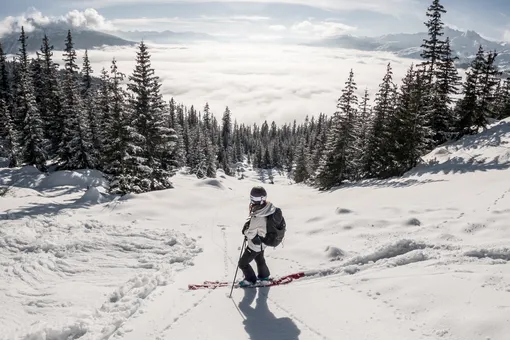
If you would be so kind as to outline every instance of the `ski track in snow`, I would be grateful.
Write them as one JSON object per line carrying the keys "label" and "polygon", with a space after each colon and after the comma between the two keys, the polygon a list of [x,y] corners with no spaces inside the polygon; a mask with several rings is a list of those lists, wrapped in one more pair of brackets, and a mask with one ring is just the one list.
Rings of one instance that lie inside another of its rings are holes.
{"label": "ski track in snow", "polygon": [[[324,340],[333,340],[328,337],[322,334],[321,332],[314,328],[310,326],[304,321],[303,322],[302,318],[298,317],[286,308],[280,303],[276,302],[273,298],[271,298],[266,294],[265,294],[267,299],[272,303],[280,310],[282,311],[292,319],[297,321],[304,326],[304,327]],[[264,294],[264,288],[263,288],[259,290],[259,294]]]}
{"label": "ski track in snow", "polygon": [[[106,339],[138,311],[144,300],[148,299],[157,287],[167,285],[171,280],[174,268],[186,266],[200,250],[196,248],[194,241],[183,234],[168,230],[133,230],[128,226],[108,225],[95,220],[64,223],[46,217],[4,222],[0,231],[0,253],[4,259],[1,263],[3,268],[0,278],[0,286],[16,287],[6,292],[7,297],[21,302],[21,306],[34,320],[29,330],[14,327],[16,336],[29,340],[50,339]],[[6,317],[1,319],[1,328],[12,329],[12,325],[19,324],[16,318],[16,304],[6,304]],[[75,316],[64,322],[56,318],[62,310],[79,307],[84,309],[83,316]],[[95,304],[106,295],[106,300],[100,306]],[[45,316],[45,322],[36,316],[40,313]],[[82,297],[77,291],[90,294]],[[106,273],[116,273],[114,278]]]}
{"label": "ski track in snow", "polygon": [[[229,274],[229,262],[232,262],[232,260],[228,254],[228,243],[225,231],[225,225],[217,225],[218,228],[211,228],[211,241],[222,251],[223,255],[224,274],[223,279],[226,280]],[[156,338],[156,340],[161,340],[165,338],[165,333],[172,329],[173,326],[181,320],[187,317],[193,310],[201,305],[213,292],[213,290],[206,289],[208,290],[199,291],[199,293],[204,295],[197,301],[193,303],[190,307],[186,309],[177,316],[173,318],[172,322],[166,325],[159,333],[160,333]],[[215,235],[220,228],[222,237],[223,246],[219,245],[216,241]]]}

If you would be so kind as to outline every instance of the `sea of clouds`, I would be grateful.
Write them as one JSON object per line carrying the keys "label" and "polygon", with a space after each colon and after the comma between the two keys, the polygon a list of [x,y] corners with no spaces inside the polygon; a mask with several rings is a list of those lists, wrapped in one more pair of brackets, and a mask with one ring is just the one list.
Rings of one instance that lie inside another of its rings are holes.
{"label": "sea of clouds", "polygon": [[[166,99],[174,98],[178,102],[201,109],[207,101],[218,118],[228,105],[236,121],[250,124],[267,120],[279,123],[292,122],[295,118],[299,123],[307,116],[317,115],[322,112],[330,115],[335,112],[337,101],[341,94],[351,69],[353,69],[359,96],[367,87],[373,99],[385,73],[388,63],[392,64],[395,82],[399,83],[411,64],[416,61],[400,58],[385,52],[364,52],[352,50],[269,44],[244,44],[206,43],[183,45],[165,45],[148,43],[152,64],[161,80],[163,93]],[[88,51],[95,74],[99,73],[104,66],[108,70],[114,57],[121,71],[128,75],[133,72],[136,55],[136,47],[109,47],[101,50]],[[84,51],[77,51],[81,56]]]}

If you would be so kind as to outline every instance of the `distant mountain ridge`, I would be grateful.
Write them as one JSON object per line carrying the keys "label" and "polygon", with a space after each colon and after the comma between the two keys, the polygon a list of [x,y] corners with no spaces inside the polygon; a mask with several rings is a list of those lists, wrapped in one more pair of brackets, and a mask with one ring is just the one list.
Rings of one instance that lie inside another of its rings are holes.
{"label": "distant mountain ridge", "polygon": [[[87,49],[91,50],[105,46],[133,46],[142,40],[160,43],[182,43],[196,41],[215,40],[215,38],[209,34],[193,32],[175,32],[167,30],[162,32],[154,31],[120,31],[102,32],[94,30],[81,28],[71,27],[65,24],[57,23],[43,26],[36,26],[35,30],[27,33],[27,48],[28,52],[34,52],[40,50],[41,44],[45,33],[47,35],[51,45],[53,45],[55,50],[64,50],[66,37],[69,29],[71,30],[75,49]],[[13,32],[0,37],[0,42],[6,54],[17,54],[19,47],[19,32]]]}
{"label": "distant mountain ridge", "polygon": [[[51,24],[43,27],[36,27],[32,32],[26,32],[27,38],[27,48],[28,52],[34,52],[40,50],[42,40],[45,34],[47,35],[51,45],[53,45],[55,50],[64,50],[66,37],[69,29],[71,29],[72,36],[75,49],[92,49],[104,46],[126,46],[135,45],[134,41],[125,40],[114,35],[93,30],[73,27],[61,24]],[[20,32],[12,32],[1,37],[0,41],[6,54],[17,54],[19,47],[19,40]]]}
{"label": "distant mountain ridge", "polygon": [[[398,34],[390,34],[377,37],[359,37],[351,35],[345,35],[324,39],[307,44],[313,46],[336,47],[355,49],[366,51],[385,51],[394,53],[400,57],[413,58],[419,59],[422,49],[421,47],[423,40],[429,38],[426,32],[422,32],[411,34],[404,33]],[[510,43],[492,41],[484,38],[475,31],[467,31],[465,32],[447,27],[445,27],[445,31],[444,38],[449,37],[451,42],[452,49],[459,58],[458,67],[465,67],[475,56],[481,43],[485,51],[492,51],[496,50],[499,54],[497,60],[498,65],[503,69],[510,69]]]}

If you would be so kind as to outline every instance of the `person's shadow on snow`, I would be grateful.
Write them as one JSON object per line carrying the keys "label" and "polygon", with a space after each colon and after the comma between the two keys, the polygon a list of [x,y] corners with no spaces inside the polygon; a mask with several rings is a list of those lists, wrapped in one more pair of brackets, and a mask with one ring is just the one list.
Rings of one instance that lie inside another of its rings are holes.
{"label": "person's shadow on snow", "polygon": [[[280,318],[276,318],[274,314],[269,310],[267,301],[270,287],[263,288],[244,288],[245,296],[239,304],[240,311],[245,315],[244,326],[251,340],[298,340],[301,332],[293,320],[287,317]],[[251,306],[258,292],[258,296],[255,307]]]}

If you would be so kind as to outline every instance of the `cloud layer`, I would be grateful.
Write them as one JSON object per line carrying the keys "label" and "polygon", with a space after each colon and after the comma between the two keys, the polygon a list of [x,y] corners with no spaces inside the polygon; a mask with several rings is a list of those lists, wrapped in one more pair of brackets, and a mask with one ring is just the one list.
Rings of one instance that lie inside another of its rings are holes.
{"label": "cloud layer", "polygon": [[115,30],[112,22],[107,20],[94,9],[90,8],[83,10],[84,11],[73,10],[62,16],[45,16],[39,11],[33,8],[19,16],[9,16],[0,21],[0,36],[13,32],[19,32],[22,26],[24,27],[25,31],[30,32],[39,27],[44,27],[53,24],[65,24],[72,27],[93,29],[98,30]]}
{"label": "cloud layer", "polygon": [[[349,70],[353,68],[360,96],[367,86],[373,97],[385,73],[387,63],[391,62],[394,68],[395,80],[399,82],[413,60],[401,59],[387,53],[370,53],[338,49],[327,49],[296,46],[221,44],[209,43],[186,46],[150,45],[149,50],[156,73],[162,79],[162,90],[167,100],[174,96],[176,101],[188,105],[192,105],[201,110],[207,101],[219,118],[228,105],[237,121],[249,124],[266,120],[281,123],[303,120],[306,115],[317,115],[321,112],[331,115],[336,109],[336,102],[348,76]],[[102,67],[109,69],[112,58],[116,58],[118,65],[123,72],[129,75],[134,70],[135,48],[110,48],[105,50],[89,52],[95,73],[99,74]]]}

